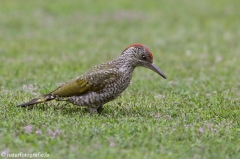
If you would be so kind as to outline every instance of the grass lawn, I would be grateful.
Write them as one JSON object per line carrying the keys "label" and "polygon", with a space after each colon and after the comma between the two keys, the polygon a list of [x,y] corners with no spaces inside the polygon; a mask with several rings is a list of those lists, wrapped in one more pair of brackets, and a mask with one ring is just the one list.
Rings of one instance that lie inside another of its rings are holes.
{"label": "grass lawn", "polygon": [[[15,153],[35,153],[48,154],[50,158],[91,158],[110,159],[114,158],[139,159],[167,158],[172,159],[180,158],[189,159],[213,159],[240,158],[240,34],[240,3],[235,0],[206,0],[198,1],[186,0],[180,1],[176,0],[162,1],[156,0],[131,2],[127,0],[115,1],[106,0],[98,1],[81,1],[77,0],[61,1],[54,0],[50,1],[44,0],[38,1],[25,0],[21,1],[2,1],[0,7],[0,131],[0,153],[10,154]],[[119,98],[106,104],[104,110],[101,115],[89,115],[83,108],[62,102],[55,101],[27,108],[15,108],[16,105],[49,92],[53,90],[63,82],[78,76],[95,65],[118,57],[126,46],[136,42],[146,44],[153,53],[155,64],[168,76],[165,80],[152,71],[142,68],[135,68],[131,84]]]}

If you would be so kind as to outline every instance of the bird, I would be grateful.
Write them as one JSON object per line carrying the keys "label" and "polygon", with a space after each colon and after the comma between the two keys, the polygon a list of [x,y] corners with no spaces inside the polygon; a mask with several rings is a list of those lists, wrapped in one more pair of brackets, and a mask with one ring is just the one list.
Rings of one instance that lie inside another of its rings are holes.
{"label": "bird", "polygon": [[41,96],[40,98],[35,98],[23,104],[17,105],[19,107],[25,107],[54,100],[59,101],[65,101],[73,104],[79,106],[84,106],[90,114],[94,114],[101,113],[103,109],[103,105],[115,99],[129,86],[132,76],[134,69],[139,66],[142,66],[149,69],[153,71],[165,79],[167,78],[164,73],[154,64],[153,59],[153,55],[147,46],[139,43],[135,43],[126,47],[122,52],[119,57],[111,61],[106,62],[95,66],[91,69],[78,77],[70,80],[64,83],[51,92]]}

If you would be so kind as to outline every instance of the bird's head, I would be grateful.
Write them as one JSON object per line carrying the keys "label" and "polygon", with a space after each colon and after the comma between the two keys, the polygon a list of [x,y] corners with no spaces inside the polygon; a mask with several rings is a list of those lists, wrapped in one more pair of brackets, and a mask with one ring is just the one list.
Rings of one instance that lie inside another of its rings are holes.
{"label": "bird's head", "polygon": [[153,56],[151,52],[145,45],[139,44],[136,43],[129,46],[122,52],[121,56],[124,56],[124,58],[131,62],[135,67],[138,66],[142,66],[150,69],[157,73],[161,76],[166,79],[166,77],[162,71],[153,63]]}

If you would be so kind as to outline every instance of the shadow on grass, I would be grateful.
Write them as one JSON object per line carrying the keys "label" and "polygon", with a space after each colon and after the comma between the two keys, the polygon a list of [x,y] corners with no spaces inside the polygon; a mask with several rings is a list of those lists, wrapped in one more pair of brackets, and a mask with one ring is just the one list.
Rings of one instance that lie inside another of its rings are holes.
{"label": "shadow on grass", "polygon": [[[59,103],[55,104],[51,103],[44,103],[46,104],[41,104],[25,107],[18,107],[18,109],[20,109],[25,112],[26,111],[34,111],[49,112],[53,112],[57,114],[73,116],[76,115],[84,116],[82,115],[89,115],[89,112],[87,111],[87,107],[78,106],[67,103]],[[115,117],[130,116],[135,116],[133,115],[137,113],[133,110],[127,109],[124,109],[120,107],[113,107],[106,105],[101,113],[96,115],[111,117]]]}
{"label": "shadow on grass", "polygon": [[[69,116],[73,116],[77,115],[80,116],[89,115],[89,113],[86,108],[88,107],[77,106],[70,103],[66,103],[62,102],[60,103],[54,102],[50,102],[48,103],[41,104],[25,107],[18,107],[18,109],[22,109],[24,111],[36,111],[47,112],[51,113],[56,114],[56,116],[60,114],[65,116],[65,115]],[[112,118],[133,117],[140,117],[138,116],[145,117],[149,117],[150,112],[147,111],[149,110],[144,110],[134,107],[125,106],[124,104],[120,103],[113,103],[109,104],[105,104],[103,110],[100,114],[95,114],[104,117]]]}

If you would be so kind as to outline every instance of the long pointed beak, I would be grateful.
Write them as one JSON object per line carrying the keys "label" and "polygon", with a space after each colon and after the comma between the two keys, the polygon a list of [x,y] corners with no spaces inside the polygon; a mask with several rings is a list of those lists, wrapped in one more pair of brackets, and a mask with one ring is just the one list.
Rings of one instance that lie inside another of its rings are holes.
{"label": "long pointed beak", "polygon": [[149,65],[148,64],[148,68],[149,68],[160,75],[161,76],[165,79],[166,79],[166,77],[164,73],[153,63]]}

